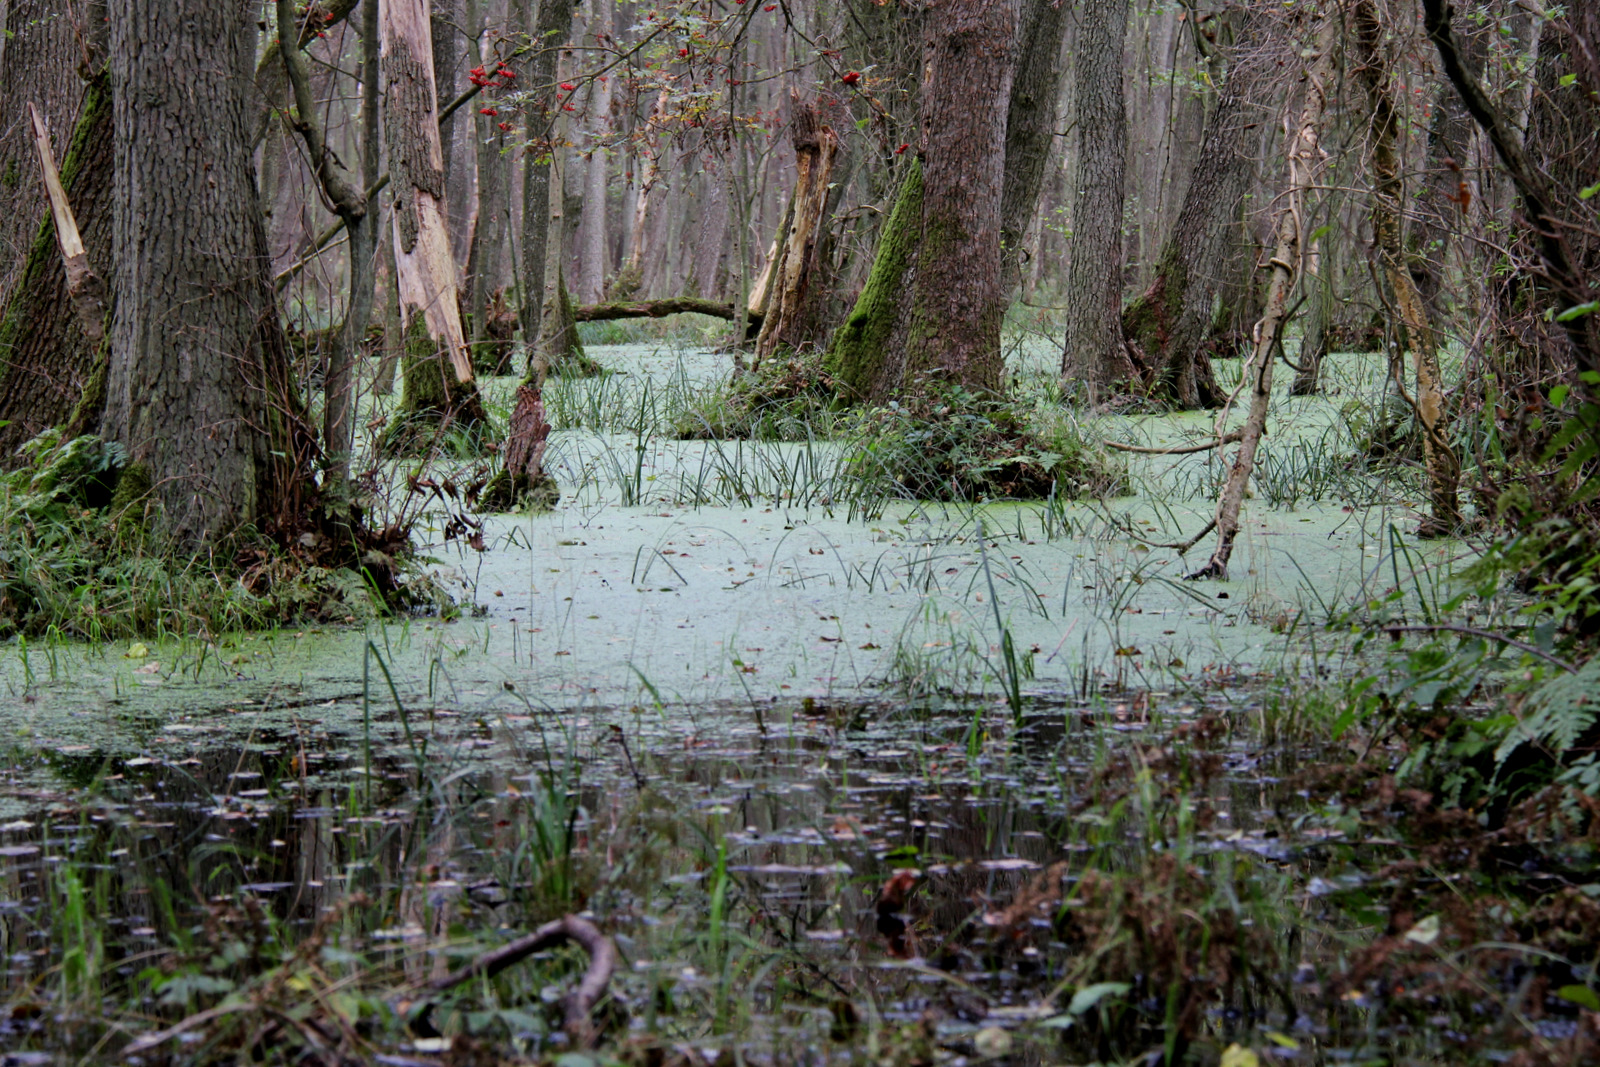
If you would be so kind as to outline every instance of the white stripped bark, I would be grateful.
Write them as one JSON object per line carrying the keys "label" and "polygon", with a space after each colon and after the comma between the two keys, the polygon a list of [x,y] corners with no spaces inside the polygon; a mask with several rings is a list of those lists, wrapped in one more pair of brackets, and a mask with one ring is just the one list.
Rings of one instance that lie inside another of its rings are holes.
{"label": "white stripped bark", "polygon": [[[638,163],[635,178],[637,191],[628,252],[619,276],[633,280],[635,285],[642,286],[643,257],[648,243],[650,208],[659,173],[658,154],[660,150],[658,135],[669,101],[669,90],[664,88],[657,95],[639,138]],[[628,293],[627,296],[649,295],[645,293]]]}
{"label": "white stripped bark", "polygon": [[1250,409],[1240,433],[1240,443],[1215,512],[1219,543],[1206,565],[1191,578],[1225,578],[1238,531],[1244,491],[1252,472],[1260,440],[1265,433],[1277,344],[1289,317],[1289,298],[1303,270],[1307,192],[1311,189],[1323,157],[1319,142],[1327,104],[1327,89],[1333,73],[1338,24],[1334,14],[1323,10],[1318,15],[1310,50],[1303,105],[1298,125],[1287,139],[1287,188],[1278,208],[1275,246],[1268,264],[1271,274],[1263,315],[1254,328],[1253,351],[1241,375],[1250,385]]}
{"label": "white stripped bark", "polygon": [[380,6],[380,35],[386,108],[386,129],[394,203],[395,262],[405,331],[410,334],[415,315],[423,315],[428,335],[437,341],[461,384],[471,383],[473,376],[458,305],[445,198],[445,173],[437,114],[428,0],[388,0]]}
{"label": "white stripped bark", "polygon": [[818,240],[824,223],[834,162],[840,145],[834,130],[823,123],[818,107],[803,103],[791,89],[793,123],[792,141],[796,155],[796,182],[791,204],[789,227],[769,278],[763,277],[765,313],[757,343],[755,364],[772,357],[782,343],[794,343],[799,339],[785,336],[797,324],[810,280],[816,268]]}
{"label": "white stripped bark", "polygon": [[30,100],[29,109],[44,182],[54,222],[56,235],[68,280],[68,292],[84,334],[97,345],[104,338],[105,300],[106,290],[103,282],[90,267],[86,250],[54,159],[48,130],[37,106]]}

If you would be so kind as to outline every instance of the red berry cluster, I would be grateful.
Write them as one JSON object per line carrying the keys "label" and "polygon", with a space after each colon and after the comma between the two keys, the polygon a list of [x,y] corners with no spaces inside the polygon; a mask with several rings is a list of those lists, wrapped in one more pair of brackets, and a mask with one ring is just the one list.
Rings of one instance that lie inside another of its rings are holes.
{"label": "red berry cluster", "polygon": [[472,68],[469,72],[469,80],[472,85],[481,88],[509,88],[515,79],[515,72],[502,64],[497,64],[496,69],[493,73],[487,73],[485,65]]}

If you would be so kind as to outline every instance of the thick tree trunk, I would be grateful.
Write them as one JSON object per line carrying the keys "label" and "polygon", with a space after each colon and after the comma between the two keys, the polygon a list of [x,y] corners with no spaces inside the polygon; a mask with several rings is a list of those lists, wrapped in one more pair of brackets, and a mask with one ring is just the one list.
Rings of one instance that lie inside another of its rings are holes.
{"label": "thick tree trunk", "polygon": [[380,7],[383,78],[386,103],[385,123],[394,206],[395,261],[405,337],[402,402],[396,420],[385,440],[386,449],[412,449],[427,445],[435,432],[448,428],[475,434],[487,430],[487,418],[476,389],[460,316],[447,222],[444,172],[434,89],[427,0],[389,0]]}
{"label": "thick tree trunk", "polygon": [[1308,242],[1304,280],[1309,309],[1297,358],[1296,374],[1289,393],[1297,397],[1316,395],[1320,390],[1320,367],[1328,353],[1336,294],[1332,269],[1326,269],[1320,240],[1313,239]]}
{"label": "thick tree trunk", "polygon": [[1136,348],[1157,393],[1181,408],[1190,409],[1222,401],[1210,383],[1209,364],[1201,350],[1212,319],[1213,304],[1239,233],[1242,200],[1253,173],[1257,99],[1276,65],[1264,33],[1265,16],[1247,10],[1239,15],[1234,57],[1212,116],[1173,231],[1163,244],[1152,284],[1123,313],[1123,334]]}
{"label": "thick tree trunk", "polygon": [[1271,273],[1262,318],[1255,324],[1252,353],[1242,372],[1250,384],[1250,409],[1240,433],[1240,445],[1219,498],[1215,524],[1219,542],[1207,564],[1192,576],[1225,579],[1239,528],[1240,511],[1260,441],[1265,432],[1277,349],[1289,316],[1288,301],[1300,274],[1306,239],[1307,197],[1321,164],[1320,135],[1334,63],[1333,55],[1339,24],[1331,13],[1320,14],[1307,58],[1311,66],[1305,77],[1304,101],[1298,125],[1287,147],[1286,195],[1279,200],[1275,242],[1269,265]]}
{"label": "thick tree trunk", "polygon": [[822,253],[833,166],[838,150],[838,137],[823,123],[818,109],[792,94],[793,127],[792,142],[797,158],[797,176],[788,216],[788,227],[763,286],[763,319],[757,341],[756,364],[774,355],[781,345],[794,349],[815,342],[822,326],[823,313],[813,295],[819,287],[815,283],[826,259]]}
{"label": "thick tree trunk", "polygon": [[302,508],[294,493],[306,488],[307,442],[296,432],[300,416],[287,375],[287,354],[268,268],[251,156],[248,90],[254,58],[256,3],[240,0],[194,5],[172,0],[121,0],[110,7],[116,201],[138,210],[118,210],[114,220],[115,303],[103,433],[124,445],[130,460],[117,493],[125,500],[144,485],[163,508],[157,521],[182,544],[207,545],[244,528],[292,524]]}
{"label": "thick tree trunk", "polygon": [[1134,370],[1123,348],[1121,318],[1126,127],[1122,62],[1128,0],[1089,0],[1081,6],[1075,61],[1078,145],[1076,190],[1068,248],[1068,269],[1062,377],[1072,388],[1087,387],[1091,401],[1096,393],[1132,376]]}
{"label": "thick tree trunk", "polygon": [[[1023,0],[1016,71],[1011,89],[1005,139],[1005,166],[1002,199],[1003,285],[1008,294],[1020,287],[1024,238],[1035,215],[1051,149],[1062,65],[1061,56],[1069,4],[1058,0]],[[1120,80],[1121,39],[1119,35],[1108,61],[1115,62]],[[1079,4],[1081,19],[1092,19],[1094,15]]]}
{"label": "thick tree trunk", "polygon": [[[1356,67],[1370,106],[1373,237],[1385,287],[1403,343],[1413,356],[1416,395],[1412,403],[1422,435],[1425,465],[1430,487],[1431,518],[1422,523],[1420,533],[1425,536],[1448,536],[1459,528],[1461,521],[1458,498],[1460,464],[1448,440],[1449,427],[1436,337],[1428,310],[1415,283],[1405,257],[1401,213],[1404,191],[1400,160],[1396,148],[1400,120],[1389,88],[1388,67],[1382,52],[1382,27],[1372,0],[1357,0],[1353,13]],[[1394,364],[1395,386],[1405,393],[1398,362]]]}
{"label": "thick tree trunk", "polygon": [[[69,423],[72,433],[91,432],[98,427],[105,388],[105,353],[100,338],[87,333],[71,295],[71,285],[58,248],[54,223],[47,211],[41,223],[35,218],[36,234],[15,289],[0,319],[0,462],[10,463],[18,446],[49,427]],[[60,182],[77,221],[88,267],[103,280],[112,283],[114,141],[110,76],[104,71],[87,84],[78,121],[61,155]],[[28,175],[29,184],[41,189],[36,161]]]}
{"label": "thick tree trunk", "polygon": [[1019,0],[935,0],[927,6],[925,34],[926,71],[921,106],[923,177],[921,236],[911,291],[899,389],[919,392],[934,379],[985,393],[998,393],[1003,370],[1000,333],[1007,302],[1001,278],[1001,213],[1005,157],[1005,117],[1016,65]]}

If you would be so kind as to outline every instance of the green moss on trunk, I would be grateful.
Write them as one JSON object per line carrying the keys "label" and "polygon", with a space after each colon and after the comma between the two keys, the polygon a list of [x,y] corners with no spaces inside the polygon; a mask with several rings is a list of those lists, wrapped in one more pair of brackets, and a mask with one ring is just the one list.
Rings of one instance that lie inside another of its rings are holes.
{"label": "green moss on trunk", "polygon": [[380,442],[380,451],[390,455],[424,452],[441,443],[447,435],[476,449],[489,435],[490,425],[475,382],[457,383],[451,362],[445,357],[440,340],[429,333],[425,316],[419,308],[409,308],[410,324],[403,338],[402,363],[402,403]]}
{"label": "green moss on trunk", "polygon": [[824,370],[839,383],[846,394],[862,399],[873,394],[884,371],[888,345],[904,300],[904,277],[918,250],[922,211],[922,179],[920,162],[914,161],[897,197],[896,204],[882,232],[872,269],[850,316],[835,333],[825,357]]}

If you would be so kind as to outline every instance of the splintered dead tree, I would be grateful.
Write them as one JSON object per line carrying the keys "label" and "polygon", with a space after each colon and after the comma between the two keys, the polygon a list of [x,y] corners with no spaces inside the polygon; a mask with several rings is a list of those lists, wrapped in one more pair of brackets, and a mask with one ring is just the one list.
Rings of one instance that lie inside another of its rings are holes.
{"label": "splintered dead tree", "polygon": [[1400,338],[1401,348],[1411,351],[1416,383],[1415,398],[1405,388],[1403,358],[1397,353],[1389,365],[1393,384],[1414,412],[1421,433],[1432,515],[1422,522],[1418,532],[1423,537],[1451,536],[1461,525],[1458,497],[1460,464],[1448,440],[1449,429],[1436,332],[1406,259],[1402,236],[1403,179],[1396,145],[1400,121],[1390,86],[1390,73],[1383,57],[1383,30],[1374,0],[1357,0],[1352,13],[1355,70],[1370,103],[1370,165],[1373,177],[1372,210],[1373,239],[1381,269],[1384,294]]}
{"label": "splintered dead tree", "polygon": [[386,0],[380,7],[380,38],[385,107],[384,122],[393,197],[394,254],[404,337],[402,403],[384,446],[403,451],[427,444],[436,432],[451,429],[480,435],[489,423],[476,387],[457,301],[455,272],[445,209],[445,173],[438,126],[428,0]]}
{"label": "splintered dead tree", "polygon": [[[780,244],[761,285],[763,318],[754,359],[757,364],[772,357],[781,345],[795,346],[815,334],[817,308],[806,308],[813,275],[819,270],[818,253],[825,226],[834,162],[839,152],[839,140],[831,128],[823,123],[820,109],[791,92],[793,120],[792,142],[796,157],[796,179],[785,231],[780,235]],[[753,291],[750,300],[753,306],[758,295]]]}
{"label": "splintered dead tree", "polygon": [[[1237,452],[1219,500],[1215,521],[1219,541],[1207,564],[1191,577],[1226,579],[1230,557],[1239,529],[1239,517],[1245,490],[1266,425],[1277,348],[1289,316],[1288,300],[1302,274],[1307,253],[1307,197],[1323,158],[1319,143],[1339,26],[1334,13],[1320,12],[1309,49],[1303,104],[1298,124],[1287,138],[1287,188],[1279,203],[1275,243],[1269,266],[1271,272],[1264,312],[1254,329],[1252,353],[1241,377],[1250,387],[1250,404]],[[1218,420],[1219,433],[1228,408]]]}

